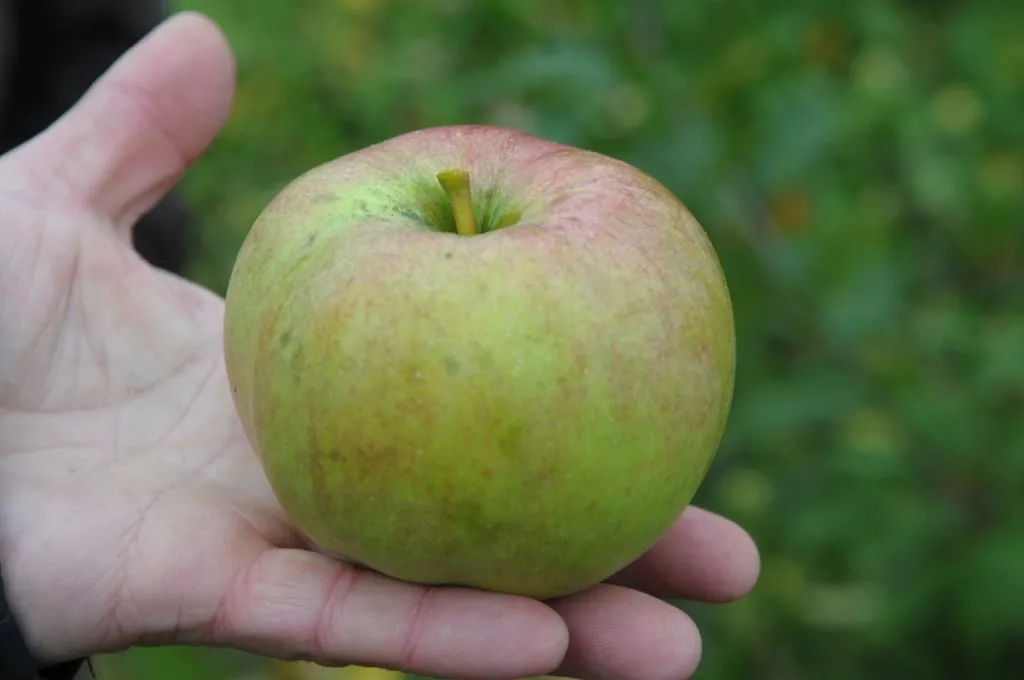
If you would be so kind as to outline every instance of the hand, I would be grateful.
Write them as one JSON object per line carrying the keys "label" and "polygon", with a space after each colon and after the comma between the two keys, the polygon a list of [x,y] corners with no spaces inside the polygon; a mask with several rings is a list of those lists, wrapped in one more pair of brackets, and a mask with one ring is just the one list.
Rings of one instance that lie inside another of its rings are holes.
{"label": "hand", "polygon": [[208,291],[149,266],[131,249],[131,226],[178,178],[218,132],[229,111],[234,85],[234,64],[221,33],[203,17],[185,13],[170,20],[117,63],[68,115],[43,134],[0,160],[0,558],[12,607],[38,660],[46,664],[137,644],[202,644],[237,648],[282,658],[307,658],[331,665],[373,665],[450,678],[526,676],[551,672],[582,678],[681,678],[693,672],[700,655],[699,633],[690,619],[659,596],[725,601],[745,595],[756,579],[759,558],[750,538],[733,523],[697,508],[688,510],[658,546],[610,582],[553,603],[455,588],[423,588],[358,570],[306,550],[276,502],[237,421],[227,385],[221,346],[222,299]]}

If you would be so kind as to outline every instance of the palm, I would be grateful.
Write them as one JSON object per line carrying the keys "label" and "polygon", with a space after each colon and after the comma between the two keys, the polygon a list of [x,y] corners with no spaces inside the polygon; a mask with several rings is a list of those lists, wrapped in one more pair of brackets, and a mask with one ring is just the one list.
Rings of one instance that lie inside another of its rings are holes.
{"label": "palm", "polygon": [[[186,612],[177,589],[182,581],[207,587],[207,595],[191,598],[214,609],[247,558],[251,561],[268,539],[279,543],[288,537],[256,463],[238,429],[226,387],[219,342],[221,300],[205,290],[149,267],[121,241],[104,236],[110,229],[74,207],[43,212],[28,197],[6,205],[6,223],[17,226],[0,235],[0,251],[17,254],[0,273],[0,287],[22,292],[6,299],[1,323],[7,331],[0,365],[1,459],[6,470],[0,495],[9,499],[5,521],[19,530],[6,546],[5,570],[16,577],[23,568],[31,597],[57,598],[78,604],[72,610],[83,615],[65,623],[89,632],[89,650],[119,644],[122,637],[184,629],[210,612]],[[139,597],[157,600],[165,611],[181,612],[179,620],[147,621],[137,611]],[[34,568],[41,550],[54,565],[78,564],[74,582]],[[36,462],[41,454],[48,460],[43,469]],[[35,426],[45,416],[46,428]]]}

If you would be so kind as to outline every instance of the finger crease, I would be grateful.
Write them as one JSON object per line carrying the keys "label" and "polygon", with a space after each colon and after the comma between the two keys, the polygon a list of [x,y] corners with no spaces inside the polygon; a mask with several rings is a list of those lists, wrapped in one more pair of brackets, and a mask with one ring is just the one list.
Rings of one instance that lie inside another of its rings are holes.
{"label": "finger crease", "polygon": [[400,652],[400,658],[403,668],[415,667],[422,637],[423,622],[425,618],[427,609],[427,601],[434,589],[426,588],[421,593],[413,604],[411,614],[408,618],[409,622],[406,633]]}
{"label": "finger crease", "polygon": [[331,651],[337,649],[339,641],[333,640],[337,622],[346,619],[346,610],[352,594],[358,586],[358,582],[361,577],[361,573],[358,569],[340,568],[331,580],[327,589],[324,605],[311,638],[315,653],[324,658],[331,657]]}

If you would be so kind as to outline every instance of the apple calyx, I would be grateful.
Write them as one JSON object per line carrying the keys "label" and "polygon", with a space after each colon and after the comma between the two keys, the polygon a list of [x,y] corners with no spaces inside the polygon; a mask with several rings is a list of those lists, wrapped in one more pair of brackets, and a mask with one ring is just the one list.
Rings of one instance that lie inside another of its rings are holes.
{"label": "apple calyx", "polygon": [[471,186],[469,175],[465,170],[455,169],[450,169],[438,173],[436,177],[444,190],[452,206],[456,232],[459,236],[470,236],[479,234],[477,222],[473,209]]}

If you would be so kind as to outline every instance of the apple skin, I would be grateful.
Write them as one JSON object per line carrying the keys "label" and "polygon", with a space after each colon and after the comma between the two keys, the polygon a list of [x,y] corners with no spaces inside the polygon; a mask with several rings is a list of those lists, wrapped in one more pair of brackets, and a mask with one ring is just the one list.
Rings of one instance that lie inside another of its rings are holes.
{"label": "apple skin", "polygon": [[[261,213],[239,252],[227,291],[224,333],[226,366],[241,424],[286,515],[314,546],[329,554],[411,583],[458,585],[546,599],[571,594],[604,580],[652,547],[691,501],[719,445],[731,405],[735,367],[734,320],[725,278],[706,234],[680,201],[656,181],[624,162],[515,131],[492,126],[455,126],[410,132],[318,166],[287,185]],[[468,170],[483,234],[455,235],[449,208],[435,174],[450,167]],[[518,223],[494,230],[503,215]]]}

